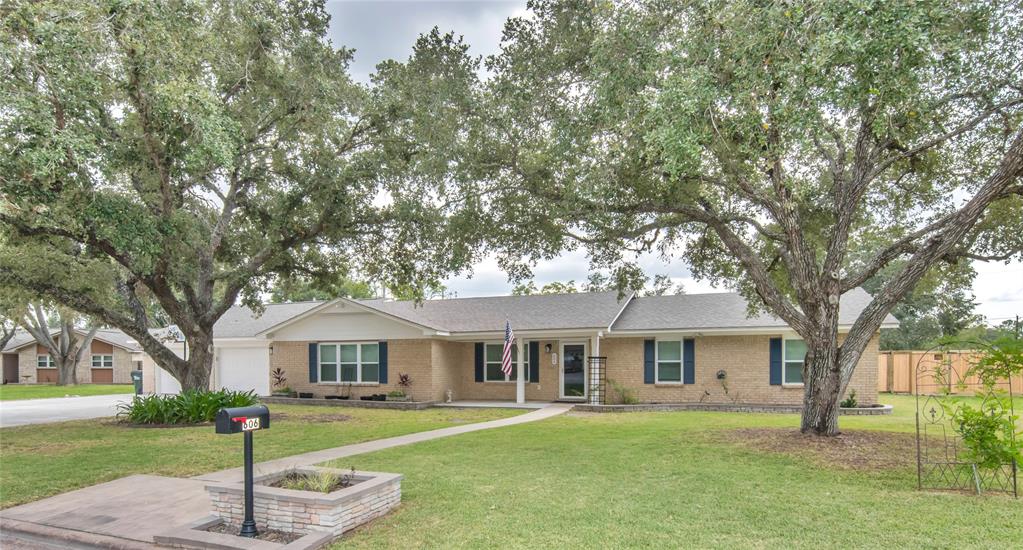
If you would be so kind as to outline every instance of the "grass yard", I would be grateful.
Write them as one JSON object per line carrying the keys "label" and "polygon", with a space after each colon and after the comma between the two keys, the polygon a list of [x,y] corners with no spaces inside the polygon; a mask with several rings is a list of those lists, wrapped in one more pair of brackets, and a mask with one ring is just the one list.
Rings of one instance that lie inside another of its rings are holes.
{"label": "grass yard", "polygon": [[134,394],[134,388],[133,384],[115,384],[111,385],[93,384],[83,384],[72,386],[60,386],[49,384],[30,385],[16,384],[5,384],[0,386],[0,401],[48,398],[71,396],[85,396],[123,394]]}
{"label": "grass yard", "polygon": [[[996,495],[981,496],[917,491],[913,448],[914,406],[911,396],[883,396],[882,402],[895,404],[897,413],[889,417],[842,417],[847,441],[882,439],[879,453],[866,452],[867,462],[830,463],[813,452],[779,451],[748,444],[737,430],[787,429],[772,440],[799,439],[797,415],[680,412],[613,414],[572,414],[544,421],[438,440],[347,459],[333,465],[404,473],[402,508],[339,541],[333,548],[450,547],[487,548],[624,548],[707,547],[732,548],[1009,548],[1023,540],[1023,501]],[[890,464],[874,467],[870,454],[891,453]],[[845,449],[855,454],[855,444]]]}
{"label": "grass yard", "polygon": [[[8,507],[132,474],[145,473],[184,477],[242,465],[242,437],[215,435],[212,425],[175,428],[140,428],[118,425],[109,418],[0,429],[0,507]],[[464,410],[440,408],[421,411],[405,411],[330,407],[274,405],[271,429],[256,434],[255,459],[261,461],[342,445],[449,426],[514,416],[525,411],[505,409],[478,409]]]}

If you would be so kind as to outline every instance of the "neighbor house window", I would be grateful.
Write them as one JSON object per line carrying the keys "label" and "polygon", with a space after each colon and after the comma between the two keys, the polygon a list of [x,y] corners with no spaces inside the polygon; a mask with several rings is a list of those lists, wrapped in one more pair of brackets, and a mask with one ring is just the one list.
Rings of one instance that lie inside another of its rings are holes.
{"label": "neighbor house window", "polygon": [[48,354],[37,355],[37,368],[55,368],[55,366],[52,357]]}
{"label": "neighbor house window", "polygon": [[320,382],[350,382],[355,383],[379,381],[379,348],[378,343],[352,343],[350,344],[320,344],[319,351]]}
{"label": "neighbor house window", "polygon": [[656,350],[656,382],[661,383],[678,383],[682,382],[682,341],[662,341],[658,340]]}
{"label": "neighbor house window", "polygon": [[[516,381],[517,377],[517,345],[513,345],[511,351],[512,368],[510,375],[505,376],[501,369],[503,353],[504,343],[500,343],[486,344],[485,363],[485,381],[490,382],[505,382]],[[529,347],[528,344],[524,346],[525,350],[524,361],[528,369],[529,357]]]}
{"label": "neighbor house window", "polygon": [[805,342],[800,339],[785,339],[783,349],[784,364],[782,384],[803,384],[802,370],[807,349]]}
{"label": "neighbor house window", "polygon": [[113,368],[113,355],[92,355],[92,368]]}

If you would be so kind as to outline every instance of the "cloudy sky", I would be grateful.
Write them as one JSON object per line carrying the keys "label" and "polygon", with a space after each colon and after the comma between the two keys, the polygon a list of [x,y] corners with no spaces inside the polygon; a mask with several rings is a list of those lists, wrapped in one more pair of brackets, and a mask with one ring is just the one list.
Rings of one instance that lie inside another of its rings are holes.
{"label": "cloudy sky", "polygon": [[[437,25],[441,31],[451,30],[464,36],[474,54],[489,55],[498,51],[503,24],[507,17],[526,14],[525,1],[492,0],[468,1],[360,1],[328,0],[328,10],[332,17],[330,32],[333,44],[356,48],[352,73],[355,78],[366,81],[377,63],[386,59],[406,59],[417,36]],[[1003,264],[978,264],[974,291],[980,304],[978,311],[994,323],[1023,313],[1023,263]],[[449,288],[462,297],[509,294],[512,286],[494,262],[484,262],[474,267],[472,278],[456,277],[447,282]],[[583,253],[568,253],[554,261],[542,263],[535,270],[535,279],[539,285],[552,281],[585,281],[588,271],[588,261]],[[688,293],[721,291],[693,278],[684,263],[677,259],[666,262],[653,255],[641,257],[640,262],[650,277],[656,274],[668,274],[677,283],[682,283]]]}

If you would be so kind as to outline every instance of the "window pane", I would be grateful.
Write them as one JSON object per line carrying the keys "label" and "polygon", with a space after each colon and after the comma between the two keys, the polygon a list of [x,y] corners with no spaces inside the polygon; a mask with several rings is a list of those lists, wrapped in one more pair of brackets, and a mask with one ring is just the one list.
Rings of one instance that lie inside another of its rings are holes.
{"label": "window pane", "polygon": [[487,344],[486,347],[486,362],[501,362],[503,354],[503,344]]}
{"label": "window pane", "polygon": [[340,345],[340,361],[344,363],[353,363],[357,362],[357,346],[353,344],[348,345]]}
{"label": "window pane", "polygon": [[681,381],[681,363],[677,362],[658,362],[658,381],[669,382],[677,382]]}
{"label": "window pane", "polygon": [[101,356],[93,355],[92,358],[92,366],[93,368],[97,368],[102,366],[102,358]]}
{"label": "window pane", "polygon": [[104,366],[110,368],[114,367],[113,366],[113,357],[111,356],[105,356],[104,359]]}
{"label": "window pane", "polygon": [[361,359],[363,363],[377,363],[379,358],[378,349],[378,344],[362,344],[362,355]]}
{"label": "window pane", "polygon": [[784,383],[803,383],[802,373],[803,361],[797,362],[785,362],[785,372]]}
{"label": "window pane", "polygon": [[379,367],[377,363],[363,363],[362,368],[362,382],[378,382],[379,378]]}
{"label": "window pane", "polygon": [[320,345],[320,363],[336,363],[336,346],[332,345]]}
{"label": "window pane", "polygon": [[501,363],[486,363],[486,380],[491,381],[502,381],[505,379],[502,371],[501,370]]}
{"label": "window pane", "polygon": [[342,363],[340,367],[341,381],[346,382],[357,382],[357,365],[354,363]]}
{"label": "window pane", "polygon": [[806,345],[804,341],[797,339],[785,340],[785,361],[803,361],[807,351]]}
{"label": "window pane", "polygon": [[331,364],[329,365],[325,364],[321,364],[320,369],[321,369],[320,378],[320,382],[337,382],[337,369],[336,365]]}
{"label": "window pane", "polygon": [[681,361],[681,343],[678,341],[658,341],[658,361]]}

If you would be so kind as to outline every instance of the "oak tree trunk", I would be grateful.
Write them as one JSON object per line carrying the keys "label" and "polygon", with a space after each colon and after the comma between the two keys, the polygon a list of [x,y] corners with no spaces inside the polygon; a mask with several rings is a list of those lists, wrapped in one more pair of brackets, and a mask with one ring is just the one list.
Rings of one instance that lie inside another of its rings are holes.
{"label": "oak tree trunk", "polygon": [[180,383],[183,390],[198,390],[205,391],[210,389],[210,380],[213,363],[213,343],[211,332],[199,330],[186,335],[186,339],[188,346],[188,354],[186,367],[176,377]]}
{"label": "oak tree trunk", "polygon": [[822,436],[831,436],[839,434],[838,427],[839,402],[843,387],[841,372],[838,360],[839,351],[836,334],[834,339],[816,345],[808,343],[808,350],[804,365],[804,396],[800,432]]}
{"label": "oak tree trunk", "polygon": [[76,374],[78,361],[73,357],[64,358],[51,355],[58,371],[58,380],[57,385],[62,386],[72,386],[77,384]]}

